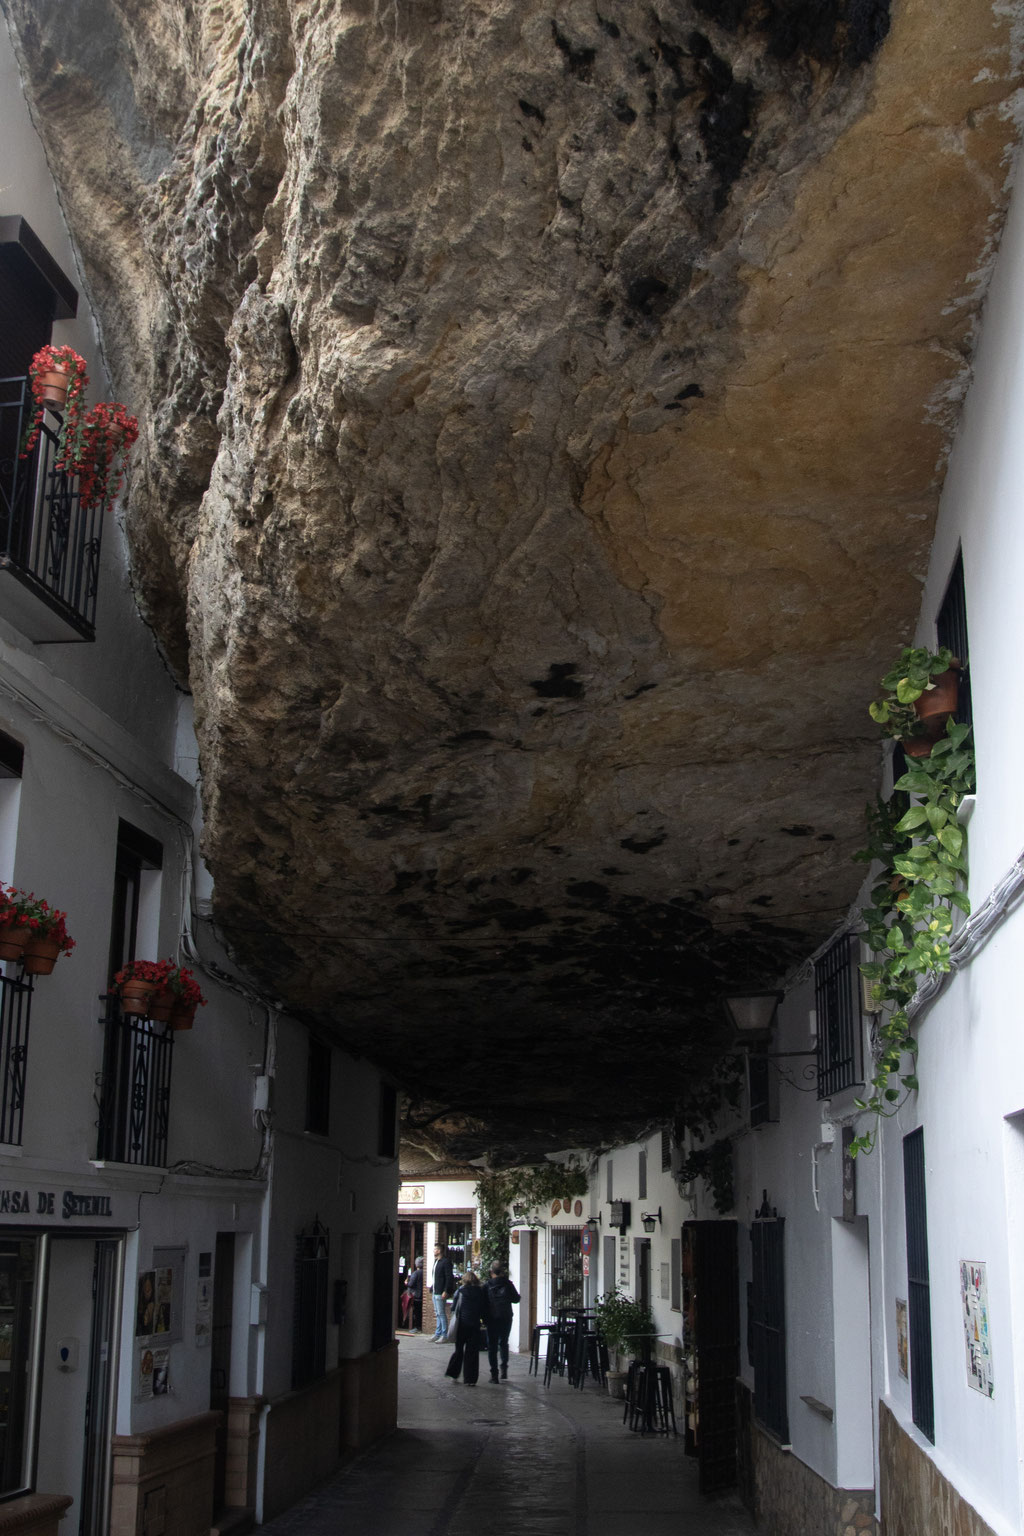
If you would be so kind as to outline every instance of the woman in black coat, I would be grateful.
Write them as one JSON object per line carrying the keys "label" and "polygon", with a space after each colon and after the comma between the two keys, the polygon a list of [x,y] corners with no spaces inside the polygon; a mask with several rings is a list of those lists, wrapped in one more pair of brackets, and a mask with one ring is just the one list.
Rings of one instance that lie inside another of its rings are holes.
{"label": "woman in black coat", "polygon": [[457,1381],[461,1372],[465,1386],[476,1386],[479,1373],[479,1356],[483,1328],[487,1325],[489,1314],[486,1293],[474,1271],[467,1271],[458,1290],[449,1327],[449,1336],[455,1327],[455,1350],[446,1368],[445,1375]]}

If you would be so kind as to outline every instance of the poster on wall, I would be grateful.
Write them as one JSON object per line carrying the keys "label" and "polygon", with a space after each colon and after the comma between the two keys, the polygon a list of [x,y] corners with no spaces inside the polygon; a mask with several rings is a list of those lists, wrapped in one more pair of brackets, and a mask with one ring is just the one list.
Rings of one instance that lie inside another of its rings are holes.
{"label": "poster on wall", "polygon": [[896,1298],[896,1329],[898,1366],[901,1377],[909,1380],[908,1304],[906,1299]]}
{"label": "poster on wall", "polygon": [[965,1339],[968,1382],[971,1387],[990,1398],[994,1396],[993,1366],[990,1343],[986,1267],[985,1262],[971,1261],[960,1261],[962,1311]]}

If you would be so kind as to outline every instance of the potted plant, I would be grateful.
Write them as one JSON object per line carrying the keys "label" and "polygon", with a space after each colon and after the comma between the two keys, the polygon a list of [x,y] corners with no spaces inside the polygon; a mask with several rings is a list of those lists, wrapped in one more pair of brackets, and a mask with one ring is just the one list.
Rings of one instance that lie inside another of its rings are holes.
{"label": "potted plant", "polygon": [[39,436],[46,406],[62,411],[63,416],[58,437],[57,467],[67,469],[76,452],[81,428],[81,416],[84,405],[84,394],[89,382],[84,359],[69,346],[46,345],[34,354],[29,367],[29,377],[33,403],[32,415],[27,427],[21,454],[24,458],[34,449]]}
{"label": "potted plant", "polygon": [[190,969],[174,966],[171,970],[166,984],[173,998],[169,1019],[172,1028],[179,1030],[191,1029],[197,1008],[206,1005],[206,1000]]}
{"label": "potted plant", "polygon": [[119,998],[122,1013],[145,1018],[149,1014],[150,999],[163,987],[168,971],[168,963],[143,960],[131,960],[113,977],[112,990]]}
{"label": "potted plant", "polygon": [[76,943],[67,932],[65,912],[51,907],[46,900],[6,886],[0,906],[0,959],[19,959],[27,975],[49,975],[61,954],[70,954]]}
{"label": "potted plant", "polygon": [[887,735],[900,740],[907,756],[917,758],[929,756],[935,742],[939,740],[950,717],[956,710],[960,663],[946,647],[940,647],[935,653],[923,648],[904,647],[893,668],[880,680],[885,693],[868,707],[871,717],[884,728]]}
{"label": "potted plant", "polygon": [[119,402],[103,402],[92,407],[83,420],[74,461],[69,467],[78,475],[80,502],[84,509],[95,506],[105,509],[113,500],[119,490],[128,453],[138,437],[138,420]]}
{"label": "potted plant", "polygon": [[[950,970],[949,940],[953,929],[953,907],[970,916],[970,900],[960,885],[967,874],[967,832],[958,820],[961,804],[975,789],[975,766],[969,726],[944,715],[945,734],[928,743],[929,751],[895,782],[893,799],[868,809],[868,844],[854,857],[879,867],[867,905],[861,911],[872,959],[860,968],[871,983],[871,997],[884,1009],[877,1027],[874,1067],[869,1094],[856,1105],[879,1116],[895,1114],[905,1090],[915,1090],[919,1084],[913,1069],[917,1046],[910,1031],[908,1008],[922,979]],[[858,1136],[852,1144],[853,1153],[872,1149],[875,1133]],[[931,656],[929,666],[952,660],[946,651]],[[891,708],[882,725],[890,731],[894,712]],[[904,1055],[910,1056],[910,1069],[904,1069]],[[877,705],[871,705],[872,717],[878,719]]]}
{"label": "potted plant", "polygon": [[[617,1356],[640,1352],[635,1343],[635,1336],[655,1333],[654,1319],[649,1307],[618,1290],[612,1290],[597,1300],[595,1307],[598,1329],[610,1354]],[[614,1396],[622,1396],[627,1372],[610,1369],[607,1374],[608,1390]]]}

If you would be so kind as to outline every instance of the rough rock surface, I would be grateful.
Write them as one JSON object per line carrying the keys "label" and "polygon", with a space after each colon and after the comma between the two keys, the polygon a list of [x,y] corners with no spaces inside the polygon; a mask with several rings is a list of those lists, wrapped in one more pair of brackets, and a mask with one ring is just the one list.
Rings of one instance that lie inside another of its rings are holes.
{"label": "rough rock surface", "polygon": [[5,0],[38,123],[80,247],[119,390],[144,421],[127,513],[140,594],[169,656],[195,692],[218,918],[244,960],[281,996],[388,1066],[424,1100],[462,1110],[456,1151],[584,1143],[662,1116],[719,1042],[719,994],[777,978],[844,914],[860,878],[850,860],[879,756],[864,704],[890,655],[912,628],[944,459],[1007,190],[1018,8],[979,0],[760,0],[603,1],[474,0]]}

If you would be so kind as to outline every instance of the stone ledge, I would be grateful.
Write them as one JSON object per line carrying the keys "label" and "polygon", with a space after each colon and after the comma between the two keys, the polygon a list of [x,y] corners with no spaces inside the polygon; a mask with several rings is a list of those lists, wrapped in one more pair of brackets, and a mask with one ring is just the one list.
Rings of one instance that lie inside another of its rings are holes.
{"label": "stone ledge", "polygon": [[57,1531],[60,1522],[73,1501],[71,1495],[51,1495],[27,1494],[0,1504],[0,1532],[36,1533],[36,1536],[49,1536]]}

